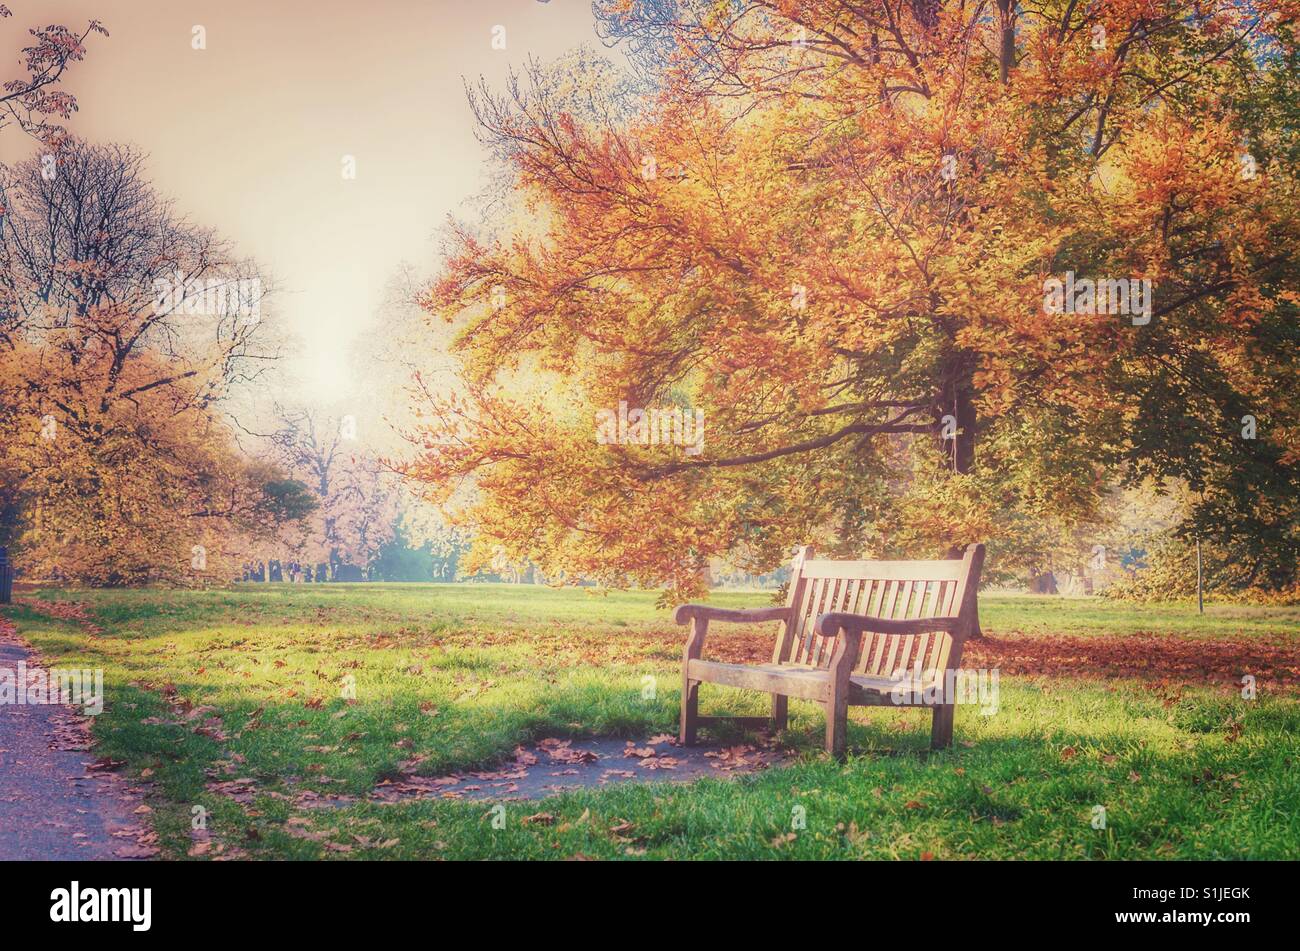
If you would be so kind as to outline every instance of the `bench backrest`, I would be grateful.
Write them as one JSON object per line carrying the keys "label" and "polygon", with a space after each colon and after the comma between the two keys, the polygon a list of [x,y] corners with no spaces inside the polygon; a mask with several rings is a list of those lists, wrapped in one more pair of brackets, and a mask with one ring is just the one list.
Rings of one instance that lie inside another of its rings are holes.
{"label": "bench backrest", "polygon": [[814,559],[812,546],[800,549],[794,561],[787,605],[796,609],[778,636],[773,656],[773,664],[828,667],[835,638],[821,638],[813,629],[818,616],[832,611],[889,619],[960,617],[963,629],[954,637],[940,631],[909,635],[864,635],[860,656],[854,666],[854,673],[882,676],[909,669],[919,672],[946,670],[960,662],[960,642],[977,628],[976,593],[984,555],[984,545],[969,545],[960,558],[926,561],[843,561]]}

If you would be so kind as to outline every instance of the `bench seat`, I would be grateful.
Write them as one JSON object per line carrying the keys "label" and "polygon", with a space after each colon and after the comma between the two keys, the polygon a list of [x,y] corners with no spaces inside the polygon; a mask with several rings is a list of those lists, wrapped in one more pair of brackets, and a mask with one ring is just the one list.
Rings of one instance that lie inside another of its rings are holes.
{"label": "bench seat", "polygon": [[[788,697],[824,702],[830,699],[833,683],[829,670],[820,667],[766,664],[752,665],[693,660],[689,664],[689,677],[696,681],[768,692],[779,692]],[[891,677],[851,674],[849,705],[880,705],[892,702],[891,697],[897,691],[903,691],[912,696],[921,696],[936,681],[908,672]],[[899,702],[899,706],[916,705]]]}

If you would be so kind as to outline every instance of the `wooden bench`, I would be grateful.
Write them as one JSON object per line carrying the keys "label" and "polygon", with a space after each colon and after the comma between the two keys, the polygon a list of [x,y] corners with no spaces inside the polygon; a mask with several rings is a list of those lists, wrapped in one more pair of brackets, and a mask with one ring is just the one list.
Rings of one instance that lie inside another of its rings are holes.
{"label": "wooden bench", "polygon": [[[722,721],[785,729],[789,697],[822,703],[826,711],[826,750],[837,757],[844,754],[848,705],[930,706],[933,710],[932,749],[951,745],[955,698],[943,691],[949,670],[958,669],[964,641],[978,629],[976,596],[985,546],[969,545],[959,559],[928,561],[854,561],[814,560],[811,547],[802,548],[795,558],[786,607],[734,610],[691,604],[678,607],[673,618],[679,624],[693,624],[684,652],[680,739],[684,745],[694,745],[698,727]],[[701,659],[710,621],[745,623],[782,621],[770,664],[756,665],[722,663]],[[772,693],[772,717],[699,717],[699,685],[705,682]]]}

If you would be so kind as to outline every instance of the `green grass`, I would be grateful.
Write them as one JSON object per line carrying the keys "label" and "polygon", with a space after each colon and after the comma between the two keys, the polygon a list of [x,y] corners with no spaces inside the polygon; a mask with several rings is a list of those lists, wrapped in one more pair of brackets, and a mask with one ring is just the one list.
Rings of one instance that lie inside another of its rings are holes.
{"label": "green grass", "polygon": [[1300,606],[1259,606],[1236,604],[1206,604],[1204,615],[1197,612],[1195,601],[1154,604],[1136,604],[1091,597],[1066,598],[1003,594],[980,596],[981,618],[985,626],[1000,633],[1059,634],[1108,636],[1130,634],[1174,635],[1189,638],[1249,637],[1263,635],[1296,635],[1300,630]]}
{"label": "green grass", "polygon": [[[954,749],[928,755],[929,715],[922,711],[853,709],[848,762],[834,764],[819,753],[823,716],[812,705],[794,702],[787,742],[802,752],[797,764],[741,780],[615,787],[506,806],[502,829],[487,804],[448,800],[386,805],[358,800],[332,810],[303,808],[302,792],[362,796],[418,753],[424,774],[491,765],[521,742],[546,736],[642,736],[674,729],[682,636],[646,592],[600,594],[504,585],[270,586],[218,591],[44,591],[33,602],[4,611],[53,665],[104,667],[108,698],[95,727],[99,749],[151,784],[152,817],[168,856],[186,857],[195,807],[206,811],[209,832],[227,850],[264,858],[923,858],[1284,858],[1300,853],[1300,695],[1263,689],[1253,702],[1220,685],[1156,690],[1138,681],[1003,676],[997,715],[959,706]],[[1190,606],[1131,606],[1090,599],[1054,599],[991,595],[980,599],[984,628],[1002,639],[1058,633],[1104,638],[1140,633],[1219,640],[1265,638],[1294,645],[1299,613],[1293,608],[1211,607],[1203,618]],[[705,687],[703,712],[766,712],[765,697]],[[41,603],[81,601],[104,633],[96,638]],[[242,805],[208,785],[236,779],[252,779],[256,798]],[[771,631],[718,629],[717,642],[769,641]],[[766,603],[765,592],[715,594],[714,603],[738,606]],[[355,677],[355,702],[339,696],[346,676]],[[1093,829],[1094,808],[1106,807],[1106,829]],[[659,684],[654,699],[642,699],[647,674]],[[181,723],[186,708],[212,707]]]}
{"label": "green grass", "polygon": [[[169,590],[101,590],[92,592],[42,591],[38,597],[52,600],[92,598],[101,623],[152,631],[190,622],[228,621],[233,613],[243,620],[274,624],[309,615],[312,611],[327,612],[329,623],[356,625],[424,624],[433,626],[492,624],[569,625],[585,628],[635,626],[663,630],[673,629],[668,612],[654,607],[655,595],[647,592],[601,592],[594,589],[555,589],[526,585],[492,584],[434,584],[292,585],[241,585],[229,590],[195,591],[178,596]],[[981,619],[988,629],[999,632],[1112,636],[1116,634],[1175,634],[1186,637],[1248,636],[1300,633],[1300,606],[1207,605],[1205,615],[1198,614],[1195,603],[1135,604],[1096,598],[1073,598],[984,593],[980,600]],[[772,603],[771,591],[715,591],[709,602],[724,607],[757,606]]]}

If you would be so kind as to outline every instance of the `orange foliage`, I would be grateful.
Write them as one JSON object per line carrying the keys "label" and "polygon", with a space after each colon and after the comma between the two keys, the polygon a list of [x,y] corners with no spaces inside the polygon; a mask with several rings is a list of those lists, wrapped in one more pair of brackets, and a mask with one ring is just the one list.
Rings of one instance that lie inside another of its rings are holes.
{"label": "orange foliage", "polygon": [[[1296,413],[1251,377],[1295,376],[1270,334],[1294,315],[1296,198],[1293,169],[1268,159],[1287,131],[1247,118],[1255,77],[1269,66],[1248,56],[1249,40],[1273,29],[1241,4],[1113,0],[1097,5],[1053,5],[1010,23],[990,4],[839,3],[828,0],[786,0],[711,11],[659,27],[676,52],[662,67],[658,95],[625,120],[611,107],[574,107],[540,69],[529,88],[473,101],[484,132],[513,166],[518,215],[491,237],[462,225],[445,270],[428,295],[430,314],[460,323],[464,387],[454,395],[424,392],[420,451],[405,472],[439,498],[470,482],[475,491],[468,515],[490,543],[546,568],[617,582],[667,583],[680,595],[697,590],[706,559],[727,551],[761,569],[782,561],[787,546],[811,540],[854,551],[932,550],[977,539],[998,543],[1027,518],[1073,524],[1100,519],[1100,494],[1128,465],[1158,477],[1201,478],[1195,461],[1236,439],[1242,409],[1268,412],[1273,422],[1254,451],[1275,471],[1300,434]],[[619,407],[703,409],[706,434],[700,453],[676,445],[599,442],[596,419]],[[1045,312],[1045,280],[1065,276],[1152,282],[1150,313]],[[1063,486],[1048,506],[1024,474],[1032,470]],[[1015,27],[1015,62],[998,63],[1002,26]],[[1241,174],[1248,146],[1258,174]],[[1150,405],[1178,393],[1179,407]],[[610,7],[635,16],[637,3]]]}

